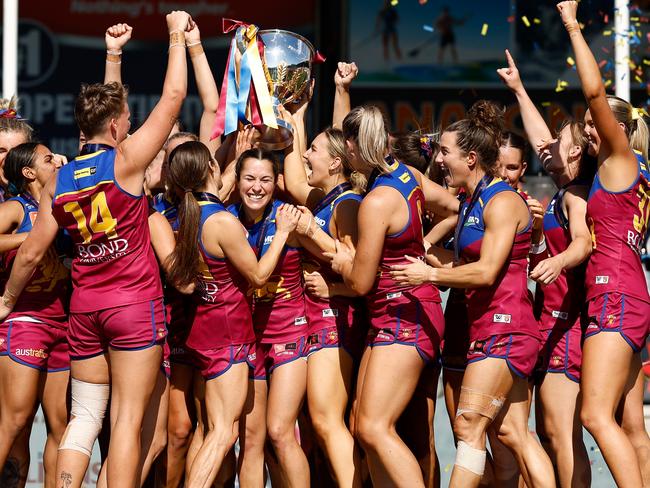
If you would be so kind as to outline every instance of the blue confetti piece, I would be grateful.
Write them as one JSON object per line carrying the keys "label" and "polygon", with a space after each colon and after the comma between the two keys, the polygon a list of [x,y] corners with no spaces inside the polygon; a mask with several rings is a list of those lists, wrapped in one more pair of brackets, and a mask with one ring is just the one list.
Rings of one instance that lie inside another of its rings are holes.
{"label": "blue confetti piece", "polygon": [[428,32],[433,32],[434,30],[434,28],[432,26],[428,25],[423,25],[423,30],[427,31]]}

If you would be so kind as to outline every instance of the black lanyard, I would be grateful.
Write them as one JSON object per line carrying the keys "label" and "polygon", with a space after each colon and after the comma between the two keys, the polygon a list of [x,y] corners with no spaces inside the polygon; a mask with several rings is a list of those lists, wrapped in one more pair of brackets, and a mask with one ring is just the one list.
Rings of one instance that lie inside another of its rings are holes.
{"label": "black lanyard", "polygon": [[494,177],[486,174],[481,180],[474,192],[470,201],[465,208],[465,211],[458,221],[454,234],[454,259],[455,263],[458,263],[460,259],[460,238],[462,230],[474,206],[479,199],[481,193],[492,181]]}
{"label": "black lanyard", "polygon": [[[258,237],[256,243],[256,253],[259,261],[262,254],[262,245],[263,247],[266,232],[271,219],[270,219],[274,204],[272,199],[267,206],[264,212],[262,219],[263,219]],[[242,222],[244,221],[245,215],[243,211],[243,205],[240,202],[238,212],[239,217]]]}
{"label": "black lanyard", "polygon": [[209,202],[218,204],[223,205],[222,201],[216,196],[213,194],[206,192],[193,192],[193,194],[197,201],[207,201]]}
{"label": "black lanyard", "polygon": [[342,194],[352,189],[352,185],[348,182],[344,182],[333,189],[321,200],[313,210],[313,214],[315,215],[331,204],[334,201]]}
{"label": "black lanyard", "polygon": [[114,147],[106,144],[100,143],[88,143],[83,146],[80,152],[81,156],[97,152],[101,150],[113,150]]}

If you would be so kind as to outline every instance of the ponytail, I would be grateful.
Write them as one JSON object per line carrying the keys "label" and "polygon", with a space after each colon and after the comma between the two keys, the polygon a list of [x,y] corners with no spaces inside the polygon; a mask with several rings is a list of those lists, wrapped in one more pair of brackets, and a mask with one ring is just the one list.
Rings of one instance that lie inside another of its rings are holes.
{"label": "ponytail", "polygon": [[351,139],[356,142],[359,152],[359,157],[364,163],[373,168],[377,169],[383,173],[387,173],[390,171],[389,166],[385,160],[389,145],[388,134],[382,113],[376,106],[368,105],[354,108],[348,114],[343,121],[342,126],[344,136],[346,140]]}
{"label": "ponytail", "polygon": [[630,146],[634,150],[641,152],[644,157],[647,161],[650,132],[647,124],[639,110],[633,107],[630,103],[623,99],[612,95],[608,95],[607,100],[611,110],[617,121],[625,126]]}

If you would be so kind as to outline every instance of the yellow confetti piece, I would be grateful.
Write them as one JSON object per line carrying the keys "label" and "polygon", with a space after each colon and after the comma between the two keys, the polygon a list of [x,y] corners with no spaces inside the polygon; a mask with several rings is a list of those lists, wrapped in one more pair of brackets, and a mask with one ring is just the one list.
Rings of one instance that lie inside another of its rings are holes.
{"label": "yellow confetti piece", "polygon": [[481,35],[485,37],[488,31],[488,24],[486,23],[484,23],[481,30]]}
{"label": "yellow confetti piece", "polygon": [[641,77],[637,75],[636,74],[635,79],[638,83],[643,83],[643,81]]}
{"label": "yellow confetti piece", "polygon": [[522,16],[521,18],[526,27],[530,27],[531,25],[530,21],[528,20],[527,16]]}
{"label": "yellow confetti piece", "polygon": [[631,70],[637,69],[636,68],[636,64],[630,59],[629,58],[628,63]]}
{"label": "yellow confetti piece", "polygon": [[650,60],[646,59],[644,59],[643,62],[646,65],[650,65]]}
{"label": "yellow confetti piece", "polygon": [[568,85],[568,82],[563,80],[558,80],[557,83],[555,90],[556,92],[560,92],[564,90]]}
{"label": "yellow confetti piece", "polygon": [[612,84],[612,80],[610,79],[609,79],[605,81],[604,86],[607,87],[608,87]]}
{"label": "yellow confetti piece", "polygon": [[540,104],[544,107],[549,107],[551,104],[551,102],[547,101],[543,102]]}
{"label": "yellow confetti piece", "polygon": [[392,6],[396,6],[398,4],[398,0],[391,0],[391,2],[390,2]]}
{"label": "yellow confetti piece", "polygon": [[574,66],[575,64],[575,62],[573,58],[569,56],[566,61],[567,61],[567,62],[570,66]]}
{"label": "yellow confetti piece", "polygon": [[612,31],[610,30],[607,30],[603,31],[603,36],[611,36]]}
{"label": "yellow confetti piece", "polygon": [[641,19],[638,17],[630,17],[630,21],[635,22],[637,22]]}
{"label": "yellow confetti piece", "polygon": [[584,30],[585,26],[585,24],[581,22],[579,22],[579,26],[581,30]]}
{"label": "yellow confetti piece", "polygon": [[451,466],[451,464],[447,464],[444,469],[445,472],[448,472],[450,470]]}
{"label": "yellow confetti piece", "polygon": [[541,20],[538,18],[534,18],[533,21],[536,24],[541,24]]}

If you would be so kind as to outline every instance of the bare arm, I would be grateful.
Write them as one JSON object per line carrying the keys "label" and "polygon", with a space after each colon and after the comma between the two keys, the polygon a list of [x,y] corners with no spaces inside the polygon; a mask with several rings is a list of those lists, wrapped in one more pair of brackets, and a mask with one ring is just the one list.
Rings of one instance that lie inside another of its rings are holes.
{"label": "bare arm", "polygon": [[170,43],[167,70],[161,97],[144,124],[131,136],[118,146],[118,156],[116,160],[116,175],[120,183],[129,191],[134,194],[140,194],[145,169],[155,157],[168,137],[186,94],[187,86],[187,77],[186,54],[184,44],[184,31],[190,28],[193,24],[188,14],[184,12],[175,11],[167,16],[167,22],[170,35]]}
{"label": "bare arm", "polygon": [[427,209],[433,210],[435,214],[445,217],[452,215],[457,215],[459,210],[459,201],[449,192],[441,186],[432,181],[415,168],[408,166],[409,170],[414,174],[423,191]]}
{"label": "bare arm", "polygon": [[216,83],[208,62],[207,57],[201,44],[200,30],[195,22],[193,28],[185,34],[186,41],[193,68],[199,94],[203,106],[203,110],[200,121],[199,136],[199,140],[203,143],[210,149],[210,153],[213,155],[220,145],[220,138],[210,139],[219,103],[219,95]]}
{"label": "bare arm", "polygon": [[618,172],[624,167],[627,171],[632,171],[635,178],[637,171],[637,163],[625,133],[619,125],[608,103],[604,86],[599,68],[591,51],[583,36],[579,25],[576,19],[577,5],[576,1],[565,1],[559,3],[557,7],[561,14],[562,20],[569,35],[575,56],[577,71],[587,103],[597,131],[601,139],[601,144],[599,152],[599,161],[604,161],[611,157],[615,157],[615,165],[619,167]]}
{"label": "bare arm", "polygon": [[424,239],[432,244],[436,244],[443,240],[447,236],[453,233],[455,229],[458,219],[458,215],[452,214],[439,222],[429,231]]}
{"label": "bare arm", "polygon": [[24,241],[29,233],[24,232],[20,233],[12,233],[20,224],[24,217],[24,211],[22,206],[19,202],[11,200],[0,204],[0,253],[9,251],[18,248]]}
{"label": "bare arm", "polygon": [[165,273],[169,272],[169,265],[168,258],[173,251],[175,246],[175,239],[173,231],[167,219],[161,214],[155,211],[150,211],[148,222],[151,239],[151,243],[158,260]]}
{"label": "bare arm", "polygon": [[19,249],[13,264],[11,274],[0,302],[0,320],[4,319],[11,311],[17,299],[31,277],[36,267],[40,262],[55,239],[58,231],[58,225],[52,214],[52,197],[57,177],[52,177],[49,181],[41,196],[38,214],[31,231]]}
{"label": "bare arm", "polygon": [[20,232],[22,233],[4,234],[0,234],[0,253],[2,253],[19,248],[21,244],[25,241],[29,233],[27,232]]}
{"label": "bare arm", "polygon": [[112,82],[122,83],[121,70],[122,49],[128,42],[132,35],[133,28],[124,22],[108,27],[105,34],[105,42],[107,51],[105,67],[104,84]]}
{"label": "bare arm", "polygon": [[515,94],[518,102],[523,123],[529,143],[538,153],[540,157],[539,148],[545,141],[552,139],[552,135],[546,123],[526,91],[514,60],[507,49],[505,52],[508,64],[508,68],[499,68],[497,72],[506,86]]}
{"label": "bare arm", "polygon": [[350,63],[339,62],[337,68],[334,78],[335,87],[335,91],[332,126],[341,130],[343,120],[351,109],[351,105],[349,89],[352,82],[358,73],[358,68],[354,62]]}
{"label": "bare arm", "polygon": [[544,285],[552,283],[561,273],[563,269],[570,269],[576,267],[588,258],[592,250],[591,235],[586,222],[587,192],[586,187],[572,187],[565,194],[566,207],[569,220],[569,228],[571,236],[571,244],[562,252],[538,263],[530,274],[531,278]]}

